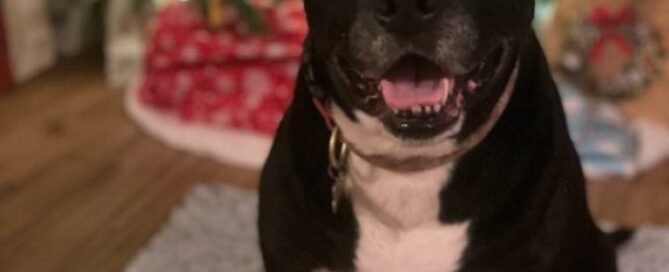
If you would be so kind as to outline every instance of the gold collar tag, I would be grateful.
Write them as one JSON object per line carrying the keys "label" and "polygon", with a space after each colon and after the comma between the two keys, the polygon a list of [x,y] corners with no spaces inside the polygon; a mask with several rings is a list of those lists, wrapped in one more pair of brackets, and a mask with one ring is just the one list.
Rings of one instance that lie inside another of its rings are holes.
{"label": "gold collar tag", "polygon": [[334,181],[332,188],[332,209],[333,213],[337,212],[339,201],[344,194],[346,189],[345,186],[345,179],[346,179],[349,154],[349,149],[347,144],[341,140],[341,132],[339,128],[335,126],[332,130],[331,136],[329,142],[328,153],[329,161],[328,174]]}

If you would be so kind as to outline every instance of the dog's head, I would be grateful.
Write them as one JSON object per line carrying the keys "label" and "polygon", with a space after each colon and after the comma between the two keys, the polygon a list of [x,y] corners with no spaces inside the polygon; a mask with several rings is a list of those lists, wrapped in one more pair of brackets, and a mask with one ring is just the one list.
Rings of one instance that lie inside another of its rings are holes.
{"label": "dog's head", "polygon": [[512,86],[520,49],[530,36],[535,0],[305,0],[305,7],[310,27],[309,50],[314,62],[321,66],[328,76],[327,95],[335,102],[334,116],[347,141],[363,156],[401,164],[409,160],[422,161],[449,157],[459,153],[469,143],[487,133],[496,114]]}

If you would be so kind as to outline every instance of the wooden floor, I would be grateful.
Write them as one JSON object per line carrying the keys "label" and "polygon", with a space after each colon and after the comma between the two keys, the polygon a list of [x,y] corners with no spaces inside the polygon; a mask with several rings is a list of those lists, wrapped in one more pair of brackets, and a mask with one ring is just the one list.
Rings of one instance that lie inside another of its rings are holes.
{"label": "wooden floor", "polygon": [[61,67],[30,83],[17,88],[13,94],[0,98],[0,271],[45,272],[49,271],[84,272],[121,271],[124,266],[160,227],[173,207],[179,203],[187,189],[195,183],[206,181],[229,181],[251,188],[256,186],[257,173],[218,165],[210,161],[171,150],[144,135],[126,119],[122,110],[121,92],[104,88],[101,68],[95,61],[84,62],[78,61]]}
{"label": "wooden floor", "polygon": [[[258,173],[228,167],[172,150],[145,135],[130,123],[123,113],[121,92],[105,88],[99,61],[69,61],[34,81],[18,87],[9,95],[0,96],[0,271],[25,272],[55,271],[60,272],[121,271],[124,266],[146,243],[165,221],[171,209],[180,203],[184,194],[194,183],[206,181],[224,181],[252,189],[257,185]],[[591,186],[592,207],[596,216],[629,224],[652,223],[669,225],[669,166],[646,175],[638,181],[623,183],[598,183]]]}

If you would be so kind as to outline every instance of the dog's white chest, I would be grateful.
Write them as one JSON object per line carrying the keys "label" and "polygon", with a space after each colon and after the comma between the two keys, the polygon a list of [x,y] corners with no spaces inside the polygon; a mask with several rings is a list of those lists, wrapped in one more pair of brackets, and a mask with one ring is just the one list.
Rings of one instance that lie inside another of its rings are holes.
{"label": "dog's white chest", "polygon": [[439,222],[438,217],[440,206],[439,195],[449,178],[451,167],[447,166],[422,172],[407,174],[401,174],[374,167],[358,157],[352,156],[349,175],[347,182],[359,225],[359,235],[355,264],[358,272],[446,272],[458,270],[461,256],[468,243],[467,235],[468,223],[453,225],[444,225]]}

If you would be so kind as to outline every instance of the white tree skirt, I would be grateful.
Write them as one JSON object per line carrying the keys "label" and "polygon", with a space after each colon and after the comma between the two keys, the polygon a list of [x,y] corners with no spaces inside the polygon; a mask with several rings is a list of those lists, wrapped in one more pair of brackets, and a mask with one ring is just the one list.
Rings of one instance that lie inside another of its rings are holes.
{"label": "white tree skirt", "polygon": [[[217,272],[224,271],[247,272],[258,272],[262,270],[256,231],[257,197],[256,193],[242,190],[220,184],[218,185],[200,185],[193,189],[188,195],[183,206],[175,210],[170,220],[152,240],[148,246],[128,267],[126,272]],[[630,242],[620,250],[619,264],[622,272],[665,272],[669,266],[669,229],[653,228],[643,228],[638,231]]]}
{"label": "white tree skirt", "polygon": [[261,169],[269,153],[273,141],[272,137],[245,131],[196,123],[185,122],[170,114],[153,109],[139,103],[136,84],[127,90],[125,97],[125,105],[128,115],[143,129],[149,134],[174,148],[195,154],[209,157],[226,164],[252,169]]}

